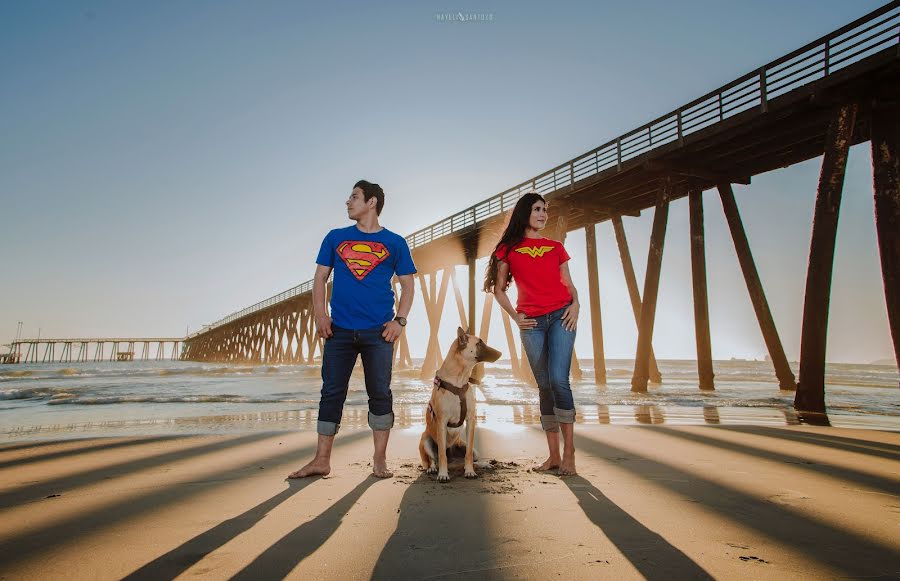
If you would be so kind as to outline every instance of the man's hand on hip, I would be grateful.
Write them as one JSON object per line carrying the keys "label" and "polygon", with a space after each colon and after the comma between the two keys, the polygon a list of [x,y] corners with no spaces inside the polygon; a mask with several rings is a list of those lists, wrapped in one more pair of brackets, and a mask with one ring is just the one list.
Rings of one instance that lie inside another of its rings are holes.
{"label": "man's hand on hip", "polygon": [[401,334],[404,328],[395,320],[393,320],[388,322],[383,325],[384,329],[382,336],[385,340],[393,343]]}
{"label": "man's hand on hip", "polygon": [[332,326],[332,318],[326,315],[316,316],[317,336],[323,339],[327,339],[333,335]]}

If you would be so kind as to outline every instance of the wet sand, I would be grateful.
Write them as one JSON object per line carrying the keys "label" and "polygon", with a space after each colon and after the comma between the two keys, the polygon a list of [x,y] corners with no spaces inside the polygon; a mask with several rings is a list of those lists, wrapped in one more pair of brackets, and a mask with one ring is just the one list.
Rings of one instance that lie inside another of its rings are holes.
{"label": "wet sand", "polygon": [[645,578],[896,578],[900,572],[900,433],[810,426],[577,425],[579,476],[563,478],[529,471],[545,448],[542,432],[532,426],[506,425],[479,431],[479,448],[486,463],[475,480],[463,479],[461,463],[454,464],[450,483],[440,484],[417,469],[418,428],[394,430],[390,447],[394,479],[370,478],[371,435],[367,430],[343,430],[339,436],[330,477],[287,482],[284,477],[311,457],[316,435],[308,431],[194,436],[165,436],[12,443],[0,446],[0,579],[228,578],[445,579]]}

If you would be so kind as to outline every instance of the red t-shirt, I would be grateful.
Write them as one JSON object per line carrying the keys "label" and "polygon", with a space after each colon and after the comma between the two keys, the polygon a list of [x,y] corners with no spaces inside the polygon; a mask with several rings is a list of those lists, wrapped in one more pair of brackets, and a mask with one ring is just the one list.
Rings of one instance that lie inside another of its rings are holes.
{"label": "red t-shirt", "polygon": [[545,238],[525,238],[509,250],[502,245],[496,250],[496,256],[508,264],[517,289],[518,297],[516,310],[525,314],[529,317],[536,317],[566,306],[572,302],[572,296],[562,281],[560,266],[571,258],[560,242]]}

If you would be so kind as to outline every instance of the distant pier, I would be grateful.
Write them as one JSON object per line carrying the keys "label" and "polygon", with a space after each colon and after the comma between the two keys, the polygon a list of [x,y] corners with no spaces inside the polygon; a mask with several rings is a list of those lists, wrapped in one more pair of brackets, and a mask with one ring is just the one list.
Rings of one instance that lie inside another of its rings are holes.
{"label": "distant pier", "polygon": [[[135,345],[141,346],[140,361],[157,360],[182,360],[182,346],[185,338],[100,338],[24,339],[15,341],[9,345],[10,349],[8,353],[0,355],[0,364],[35,363],[56,363],[114,361],[132,361],[136,359]],[[57,346],[59,346],[59,355],[57,358]]]}

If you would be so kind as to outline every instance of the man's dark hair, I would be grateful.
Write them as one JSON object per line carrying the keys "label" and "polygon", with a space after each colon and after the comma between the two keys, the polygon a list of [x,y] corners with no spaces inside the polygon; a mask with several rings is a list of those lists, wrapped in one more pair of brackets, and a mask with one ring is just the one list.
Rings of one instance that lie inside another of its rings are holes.
{"label": "man's dark hair", "polygon": [[365,202],[374,197],[376,198],[376,211],[379,216],[384,206],[384,192],[380,185],[363,180],[359,180],[354,186],[354,188],[360,188],[363,192]]}

